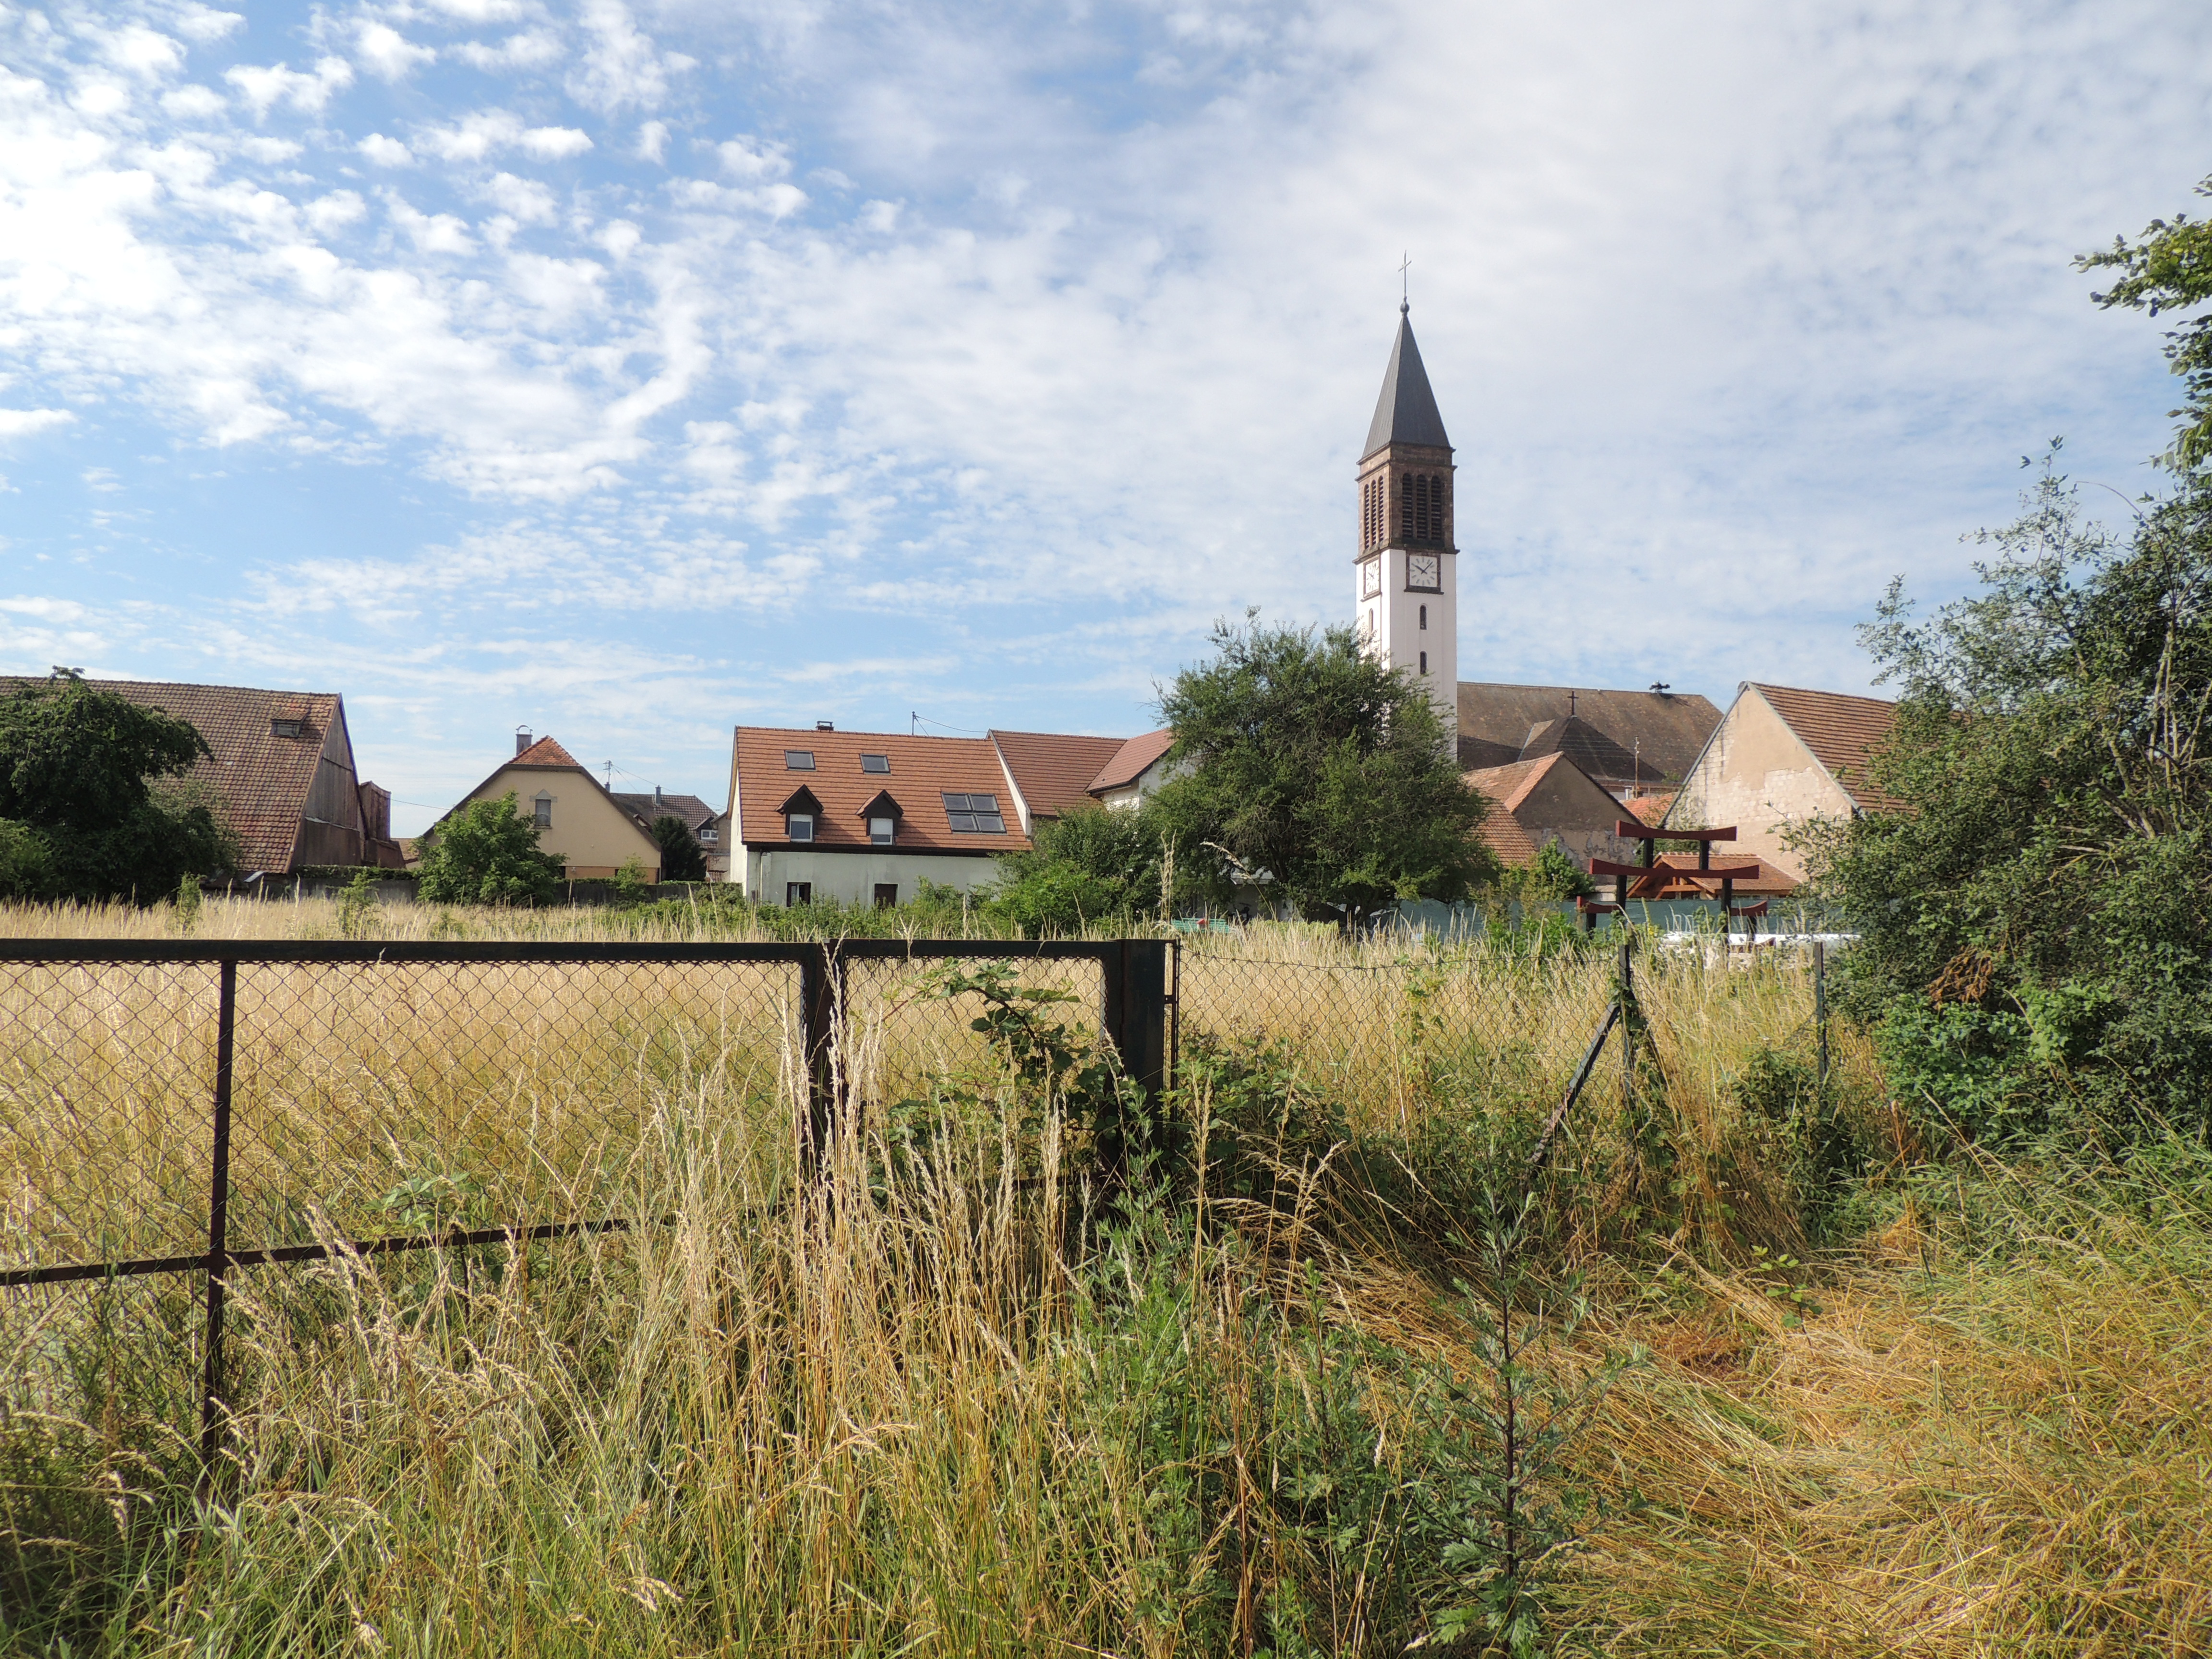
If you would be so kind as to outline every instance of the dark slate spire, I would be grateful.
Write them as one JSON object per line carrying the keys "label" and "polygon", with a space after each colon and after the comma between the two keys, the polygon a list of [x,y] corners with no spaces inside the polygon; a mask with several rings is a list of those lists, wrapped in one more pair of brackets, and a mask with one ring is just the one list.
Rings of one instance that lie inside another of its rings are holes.
{"label": "dark slate spire", "polygon": [[1361,459],[1395,442],[1450,448],[1449,443],[1410,325],[1407,305],[1401,303],[1401,320]]}

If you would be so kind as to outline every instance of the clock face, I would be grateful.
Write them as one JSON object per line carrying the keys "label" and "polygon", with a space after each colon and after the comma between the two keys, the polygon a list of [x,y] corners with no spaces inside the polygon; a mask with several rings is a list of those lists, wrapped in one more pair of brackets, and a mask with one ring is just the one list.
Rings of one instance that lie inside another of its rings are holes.
{"label": "clock face", "polygon": [[1407,556],[1407,586],[1412,590],[1440,591],[1440,560],[1438,556],[1417,554]]}
{"label": "clock face", "polygon": [[1361,565],[1360,578],[1361,598],[1374,598],[1382,592],[1382,574],[1380,558],[1365,560]]}

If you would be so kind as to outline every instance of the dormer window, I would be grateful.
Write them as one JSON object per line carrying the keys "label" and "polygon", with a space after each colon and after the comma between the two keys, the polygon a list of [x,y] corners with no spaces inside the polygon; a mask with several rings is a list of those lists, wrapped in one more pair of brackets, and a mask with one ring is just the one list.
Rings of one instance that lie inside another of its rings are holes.
{"label": "dormer window", "polygon": [[897,823],[903,811],[888,790],[882,790],[861,809],[860,815],[866,825],[870,846],[886,848],[896,844]]}
{"label": "dormer window", "polygon": [[871,846],[889,847],[894,844],[896,819],[887,817],[872,817],[868,821]]}
{"label": "dormer window", "polygon": [[296,738],[303,735],[304,721],[296,718],[272,718],[270,724],[271,737]]}
{"label": "dormer window", "polygon": [[787,770],[811,771],[817,769],[814,751],[786,750],[785,754],[785,763]]}
{"label": "dormer window", "polygon": [[885,754],[864,754],[860,757],[861,769],[864,774],[888,775],[891,769],[889,757]]}
{"label": "dormer window", "polygon": [[788,840],[796,842],[811,842],[814,838],[815,817],[811,812],[794,811],[787,814],[787,836]]}
{"label": "dormer window", "polygon": [[787,841],[796,843],[811,843],[816,841],[823,805],[809,788],[802,786],[783,802],[779,809],[785,817]]}
{"label": "dormer window", "polygon": [[715,845],[718,842],[718,830],[712,824],[702,828],[697,834],[697,840],[703,845]]}

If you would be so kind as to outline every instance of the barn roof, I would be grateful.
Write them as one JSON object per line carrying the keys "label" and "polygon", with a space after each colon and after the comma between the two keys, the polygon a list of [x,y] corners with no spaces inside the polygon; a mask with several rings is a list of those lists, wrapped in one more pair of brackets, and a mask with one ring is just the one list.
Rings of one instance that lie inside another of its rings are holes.
{"label": "barn roof", "polygon": [[1896,705],[1891,702],[1857,696],[1751,683],[1751,687],[1764,698],[1860,808],[1871,811],[1902,811],[1905,804],[1880,790],[1872,782],[1868,766],[1873,751],[1888,736],[1895,720]]}

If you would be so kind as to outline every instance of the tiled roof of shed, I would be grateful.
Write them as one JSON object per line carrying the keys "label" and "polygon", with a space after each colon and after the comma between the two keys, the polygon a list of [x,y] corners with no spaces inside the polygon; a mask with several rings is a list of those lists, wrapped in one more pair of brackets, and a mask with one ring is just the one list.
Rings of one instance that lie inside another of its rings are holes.
{"label": "tiled roof of shed", "polygon": [[1087,803],[1090,782],[1123,746],[1123,739],[1088,736],[993,730],[989,735],[1034,815],[1056,817],[1074,805]]}
{"label": "tiled roof of shed", "polygon": [[1172,728],[1165,728],[1126,740],[1088,785],[1089,792],[1095,794],[1132,785],[1172,746],[1176,737]]}
{"label": "tiled roof of shed", "polygon": [[[811,850],[866,849],[870,843],[862,809],[882,790],[889,790],[902,809],[895,850],[998,855],[1028,849],[994,748],[986,739],[739,726],[733,737],[738,792],[738,839],[750,848],[811,847]],[[990,794],[998,803],[1007,830],[1002,834],[953,831],[941,796],[947,793]],[[789,842],[781,805],[803,787],[820,802],[823,814],[811,844]],[[786,751],[807,751],[815,757],[812,770],[788,769]],[[889,774],[863,771],[863,754],[887,757]]]}
{"label": "tiled roof of shed", "polygon": [[[189,775],[209,784],[221,799],[229,827],[239,840],[241,866],[246,871],[285,872],[291,866],[309,794],[329,730],[342,716],[342,700],[337,695],[174,683],[103,680],[85,683],[144,707],[161,708],[191,723],[207,742],[214,759],[198,763]],[[40,678],[0,678],[0,694],[48,683]],[[274,736],[273,722],[279,720],[302,721],[301,734],[295,738]]]}
{"label": "tiled roof of shed", "polygon": [[1880,699],[1753,683],[1754,687],[1863,810],[1899,812],[1905,804],[1874,787],[1868,774],[1870,752],[1887,737],[1894,722],[1896,704]]}
{"label": "tiled roof of shed", "polygon": [[697,796],[662,792],[658,806],[651,792],[612,792],[611,799],[649,826],[659,816],[673,816],[682,819],[695,834],[718,815],[715,811]]}

